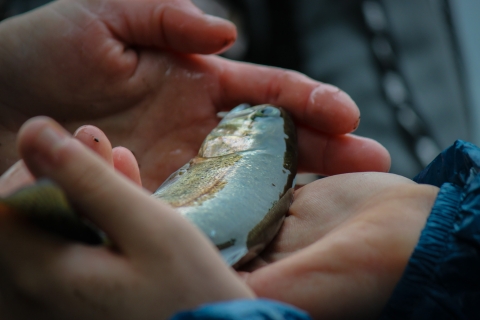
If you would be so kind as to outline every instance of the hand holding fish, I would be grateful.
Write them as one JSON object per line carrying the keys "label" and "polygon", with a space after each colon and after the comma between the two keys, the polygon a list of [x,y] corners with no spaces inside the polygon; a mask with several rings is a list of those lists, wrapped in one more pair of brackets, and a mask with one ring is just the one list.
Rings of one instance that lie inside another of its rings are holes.
{"label": "hand holding fish", "polygon": [[332,86],[314,81],[299,73],[226,60],[217,56],[199,55],[225,50],[235,38],[235,28],[230,23],[203,15],[188,1],[155,0],[127,1],[122,0],[98,1],[75,1],[61,0],[22,16],[10,19],[0,24],[1,49],[0,62],[0,111],[1,173],[19,159],[13,147],[18,128],[27,119],[36,115],[49,115],[71,131],[88,122],[103,129],[114,145],[122,145],[133,151],[139,163],[144,185],[151,192],[174,171],[194,156],[204,138],[217,123],[216,112],[227,110],[243,102],[254,104],[271,103],[288,109],[296,122],[299,136],[299,170],[329,174],[356,171],[386,171],[389,166],[389,156],[385,149],[374,141],[346,134],[355,129],[359,122],[359,110],[347,94]]}
{"label": "hand holding fish", "polygon": [[353,173],[334,176],[315,181],[296,191],[295,199],[277,237],[263,253],[243,269],[245,281],[258,296],[287,302],[309,312],[314,319],[376,319],[389,299],[404,270],[429,215],[439,188],[428,185],[419,185],[408,179],[391,174],[379,173]]}
{"label": "hand holding fish", "polygon": [[[33,175],[51,178],[65,190],[76,208],[108,233],[115,243],[115,248],[93,247],[66,241],[21,223],[15,215],[0,215],[0,258],[2,271],[0,275],[1,290],[0,311],[2,319],[162,319],[180,310],[190,308],[206,302],[253,297],[252,293],[225,265],[212,246],[204,236],[169,207],[150,197],[148,193],[112,170],[108,163],[117,163],[127,175],[133,172],[134,159],[116,161],[107,145],[98,150],[105,161],[74,139],[57,124],[45,119],[35,119],[26,124],[19,134],[19,151]],[[90,133],[95,129],[87,128]]]}
{"label": "hand holding fish", "polygon": [[[260,296],[289,303],[306,310],[315,318],[375,318],[381,311],[403,271],[427,217],[438,189],[432,186],[418,185],[405,178],[395,175],[376,173],[359,173],[333,176],[310,184],[296,191],[295,200],[277,238],[262,254],[243,269],[246,283]],[[116,274],[108,277],[89,265],[95,265],[101,255],[87,252],[112,253],[106,248],[87,247],[62,241],[23,225],[10,224],[4,217],[0,234],[9,238],[1,241],[0,254],[4,253],[11,270],[18,268],[10,285],[34,298],[42,297],[41,303],[49,303],[48,297],[44,300],[42,288],[48,287],[51,292],[67,297],[68,307],[76,311],[77,303],[64,293],[74,288],[85,291],[92,282],[79,287],[77,281],[87,276],[95,276],[95,285],[99,287],[110,286]],[[123,157],[113,156],[107,139],[100,130],[89,126],[77,130],[77,137],[119,170],[138,183],[139,176],[134,158],[125,149],[113,153],[125,153]],[[79,159],[76,163],[77,168],[68,170],[77,172],[73,176],[47,170],[47,176],[53,175],[67,182],[67,188],[77,189],[79,180],[69,181],[78,175]],[[80,276],[75,268],[63,268],[64,273],[51,272],[51,267],[58,267],[57,262],[62,262],[61,269],[76,257],[86,266]],[[40,165],[46,162],[28,152],[28,147],[26,156],[34,172],[45,171]],[[91,303],[109,307],[109,301],[90,292],[80,291],[89,296]],[[89,174],[79,174],[89,182],[85,188],[89,191],[112,186],[99,182],[93,188]],[[92,203],[108,207],[117,205],[108,202],[108,196],[101,200],[87,199]],[[130,229],[117,237],[115,242],[123,243],[132,237]],[[43,279],[27,286],[21,283],[36,273]],[[115,270],[125,262],[120,259],[105,266]],[[130,300],[127,309],[136,313],[137,300]],[[9,307],[24,302],[16,296],[11,296],[15,303],[8,302]],[[149,227],[143,226],[142,236],[147,243]],[[69,254],[65,248],[74,248],[85,255]],[[25,255],[30,262],[39,259],[44,262],[24,265]],[[131,215],[132,207],[121,207],[126,210],[125,215]],[[74,194],[71,198],[85,202],[80,195]],[[18,250],[17,243],[22,249],[13,255],[12,248]],[[118,191],[111,191],[115,193],[113,202],[117,202]],[[49,258],[52,262],[47,264],[41,256]],[[81,166],[83,172],[88,172],[88,167]],[[145,251],[145,260],[152,262]],[[35,266],[35,271],[28,269],[28,265]],[[52,292],[51,282],[57,284]],[[86,212],[81,204],[79,212]],[[5,277],[12,277],[12,273],[5,273]],[[95,215],[98,211],[89,207]],[[96,143],[92,136],[102,142]],[[39,146],[48,150],[48,145]],[[51,312],[60,312],[52,307]],[[30,141],[34,135],[31,130]],[[116,215],[113,208],[110,213]],[[95,177],[99,172],[93,171]]]}
{"label": "hand holding fish", "polygon": [[[120,146],[112,149],[111,143],[102,130],[90,125],[86,125],[78,128],[75,132],[73,136],[101,157],[118,171],[135,183],[141,186],[142,185],[137,162],[130,150]],[[0,197],[4,197],[25,186],[34,183],[35,179],[28,170],[24,164],[23,160],[19,160],[0,177]]]}

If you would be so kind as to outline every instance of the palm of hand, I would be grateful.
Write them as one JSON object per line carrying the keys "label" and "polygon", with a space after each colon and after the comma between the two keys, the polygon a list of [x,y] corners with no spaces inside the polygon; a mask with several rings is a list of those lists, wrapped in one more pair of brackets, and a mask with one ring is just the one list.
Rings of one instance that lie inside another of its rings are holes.
{"label": "palm of hand", "polygon": [[287,302],[306,310],[315,318],[327,319],[374,318],[378,316],[400,278],[427,218],[438,190],[434,187],[417,185],[411,181],[402,177],[387,174],[365,173],[335,176],[317,181],[298,190],[288,216],[278,236],[265,252],[243,269],[247,284],[260,296]]}
{"label": "palm of hand", "polygon": [[[358,124],[358,110],[349,97],[334,87],[319,83],[293,72],[232,62],[215,56],[191,55],[177,52],[211,53],[223,49],[234,40],[235,31],[233,26],[223,24],[200,15],[189,1],[57,1],[35,12],[3,23],[3,28],[11,31],[2,33],[2,47],[6,53],[0,57],[4,77],[0,81],[0,101],[2,149],[1,156],[4,160],[0,167],[2,172],[19,158],[14,149],[16,131],[25,120],[36,115],[49,115],[71,130],[85,123],[93,124],[101,128],[111,140],[113,145],[123,145],[133,151],[139,163],[144,184],[147,189],[153,190],[172,172],[196,154],[202,140],[218,121],[216,113],[244,102],[255,104],[270,103],[284,107],[290,111],[299,125],[300,170],[329,174],[356,171],[387,170],[389,163],[388,152],[378,144],[370,140],[344,134],[352,131]],[[36,48],[24,55],[18,54],[23,48]]]}
{"label": "palm of hand", "polygon": [[[9,87],[13,90],[18,87],[32,89],[13,95],[16,99],[5,103],[16,107],[7,109],[10,119],[17,119],[16,123],[10,126],[13,136],[17,128],[29,117],[40,114],[44,114],[60,120],[65,127],[73,131],[87,121],[103,129],[109,137],[113,145],[122,145],[132,150],[139,161],[144,184],[149,189],[153,189],[171,173],[195,155],[203,138],[218,123],[216,105],[220,105],[219,80],[219,72],[208,62],[220,58],[176,55],[147,49],[129,49],[124,42],[118,40],[102,21],[77,12],[81,9],[80,5],[69,12],[59,2],[57,6],[43,9],[42,15],[37,14],[39,21],[50,21],[37,37],[29,36],[30,46],[40,50],[37,61],[24,61],[24,68],[33,71],[26,83],[16,86],[15,81],[25,81],[21,74],[16,73]],[[64,46],[53,48],[49,46],[62,41],[57,37],[65,37]],[[67,30],[65,34],[54,32],[59,29]],[[35,18],[27,22],[35,26]],[[59,69],[57,61],[64,61]],[[232,107],[231,100],[224,107]],[[47,44],[39,45],[45,39]],[[37,68],[38,64],[46,67]]]}
{"label": "palm of hand", "polygon": [[[138,160],[143,184],[148,190],[154,190],[171,173],[195,156],[203,139],[219,121],[216,115],[218,111],[214,101],[217,79],[206,72],[207,66],[199,61],[198,65],[184,66],[193,62],[187,57],[177,57],[167,54],[145,52],[142,58],[145,70],[151,71],[145,75],[155,75],[154,79],[146,85],[149,89],[140,100],[124,110],[119,110],[105,117],[89,120],[90,123],[102,129],[107,135],[114,146],[121,145],[131,150]],[[67,128],[72,130],[83,123],[76,121],[64,123]]]}
{"label": "palm of hand", "polygon": [[[127,107],[117,104],[116,109],[112,108],[118,98],[108,99],[103,105],[95,106],[91,105],[95,100],[96,94],[84,95],[84,106],[69,106],[68,110],[76,110],[81,109],[82,115],[75,114],[63,115],[64,109],[59,107],[58,112],[52,109],[44,110],[37,110],[38,114],[46,114],[57,119],[64,119],[61,124],[72,131],[86,122],[95,125],[103,130],[108,136],[114,146],[121,145],[130,149],[138,159],[143,179],[144,186],[148,189],[153,189],[171,173],[195,155],[203,139],[218,121],[216,115],[217,111],[211,97],[212,93],[204,89],[212,86],[216,80],[200,72],[194,74],[192,69],[187,70],[181,67],[169,65],[175,59],[186,63],[189,58],[176,58],[170,55],[155,53],[144,53],[141,63],[145,69],[152,72],[145,72],[145,77],[152,76],[153,79],[145,80],[145,88],[140,99],[134,99],[138,90],[133,85],[123,93],[118,93],[118,97],[122,97],[127,101],[135,101]],[[78,121],[79,117],[86,120]]]}

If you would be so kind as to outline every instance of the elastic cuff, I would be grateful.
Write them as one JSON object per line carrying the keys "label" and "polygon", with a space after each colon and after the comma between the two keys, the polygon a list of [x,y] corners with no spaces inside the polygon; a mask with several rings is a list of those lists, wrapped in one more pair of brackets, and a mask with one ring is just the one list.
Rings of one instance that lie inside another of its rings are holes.
{"label": "elastic cuff", "polygon": [[[438,282],[438,274],[443,272],[437,269],[444,264],[445,257],[451,253],[450,243],[455,241],[453,233],[455,221],[459,211],[460,202],[462,198],[462,189],[454,184],[445,183],[441,188],[425,227],[421,234],[420,239],[412,255],[405,271],[399,283],[396,287],[380,319],[449,319],[453,312],[449,309],[448,305],[441,305],[442,296],[448,295]],[[444,316],[437,318],[433,317],[441,308]]]}
{"label": "elastic cuff", "polygon": [[254,320],[311,320],[308,314],[292,306],[274,301],[265,299],[255,299],[253,300],[237,300],[210,304],[202,306],[197,309],[189,311],[181,312],[172,317],[171,320],[241,320],[245,319]]}

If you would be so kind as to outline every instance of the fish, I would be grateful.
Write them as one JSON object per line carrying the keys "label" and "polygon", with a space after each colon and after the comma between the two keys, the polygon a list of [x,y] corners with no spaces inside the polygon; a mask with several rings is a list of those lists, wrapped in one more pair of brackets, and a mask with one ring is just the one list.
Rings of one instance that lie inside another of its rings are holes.
{"label": "fish", "polygon": [[[286,110],[270,105],[251,106],[244,104],[229,111],[206,138],[200,148],[198,155],[171,175],[151,196],[157,199],[166,202],[197,227],[216,245],[226,263],[235,268],[249,261],[265,248],[278,232],[293,200],[293,189],[297,166],[297,140],[295,126]],[[106,234],[92,223],[78,214],[70,204],[63,190],[51,180],[41,179],[34,184],[23,188],[0,200],[0,214],[6,212],[13,213],[45,230],[68,239],[91,245],[112,245]]]}
{"label": "fish", "polygon": [[155,192],[152,196],[169,204],[188,220],[198,227],[218,248],[225,262],[232,266],[237,267],[251,260],[269,244],[278,232],[293,200],[293,190],[297,167],[297,139],[295,126],[289,114],[284,110],[269,104],[254,106],[243,104],[231,110],[210,133],[204,141],[196,157],[172,174]]}

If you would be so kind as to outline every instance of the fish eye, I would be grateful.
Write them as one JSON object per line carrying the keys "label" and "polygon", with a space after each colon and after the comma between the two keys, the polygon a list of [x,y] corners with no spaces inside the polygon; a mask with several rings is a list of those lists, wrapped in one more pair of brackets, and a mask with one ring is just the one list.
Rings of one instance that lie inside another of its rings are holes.
{"label": "fish eye", "polygon": [[280,116],[281,113],[279,109],[275,108],[276,107],[267,106],[262,109],[257,111],[257,116],[264,117],[271,117]]}

